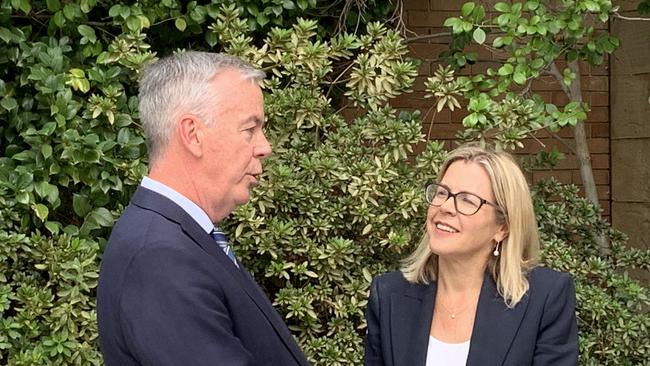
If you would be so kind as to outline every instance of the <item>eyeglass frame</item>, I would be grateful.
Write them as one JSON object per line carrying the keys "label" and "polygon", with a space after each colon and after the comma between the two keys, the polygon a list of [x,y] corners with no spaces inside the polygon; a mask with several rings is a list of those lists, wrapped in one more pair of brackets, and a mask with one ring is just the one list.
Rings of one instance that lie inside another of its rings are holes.
{"label": "eyeglass frame", "polygon": [[[499,213],[503,214],[503,210],[495,203],[489,201],[471,192],[463,191],[452,193],[450,188],[443,184],[434,182],[429,184],[425,186],[425,199],[429,205],[436,207],[440,207],[451,198],[453,198],[454,207],[457,212],[465,216],[473,216],[482,208],[484,204],[491,206],[496,209]],[[479,199],[480,203],[477,208],[475,212],[468,214],[461,212],[458,208],[457,201],[456,197],[461,194],[468,194],[475,197]],[[443,202],[438,205],[432,203],[433,199],[430,202],[427,198],[427,192],[430,186],[435,186],[444,188],[447,192],[447,198]]]}

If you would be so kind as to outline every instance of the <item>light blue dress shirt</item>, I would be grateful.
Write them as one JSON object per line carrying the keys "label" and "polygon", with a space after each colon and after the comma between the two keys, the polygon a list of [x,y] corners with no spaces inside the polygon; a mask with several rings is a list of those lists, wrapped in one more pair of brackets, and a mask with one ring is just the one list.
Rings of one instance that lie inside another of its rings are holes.
{"label": "light blue dress shirt", "polygon": [[160,182],[146,176],[145,176],[141,182],[141,186],[164,196],[171,200],[178,205],[194,219],[203,229],[206,233],[210,234],[214,228],[214,224],[209,217],[206,212],[193,202],[175,190]]}

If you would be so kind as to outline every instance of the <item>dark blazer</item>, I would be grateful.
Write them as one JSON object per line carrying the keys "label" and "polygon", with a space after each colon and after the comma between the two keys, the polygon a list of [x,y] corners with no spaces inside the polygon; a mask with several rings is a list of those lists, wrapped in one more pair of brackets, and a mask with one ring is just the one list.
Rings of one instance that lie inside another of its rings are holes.
{"label": "dark blazer", "polygon": [[[481,290],[471,339],[467,366],[523,366],[530,365],[575,366],[578,360],[578,333],[575,312],[575,291],[573,281],[569,275],[538,266],[528,275],[530,290],[513,309],[507,308],[491,277],[486,274]],[[392,272],[381,275],[374,279],[371,287],[367,313],[368,331],[364,365],[373,366],[425,366],[436,288],[436,282],[426,285],[408,283],[400,272]]]}
{"label": "dark blazer", "polygon": [[101,349],[107,366],[145,365],[149,366],[252,365],[309,365],[283,321],[266,296],[243,267],[238,269],[204,230],[183,209],[167,198],[140,186],[113,230],[101,263],[97,302],[98,322]]}

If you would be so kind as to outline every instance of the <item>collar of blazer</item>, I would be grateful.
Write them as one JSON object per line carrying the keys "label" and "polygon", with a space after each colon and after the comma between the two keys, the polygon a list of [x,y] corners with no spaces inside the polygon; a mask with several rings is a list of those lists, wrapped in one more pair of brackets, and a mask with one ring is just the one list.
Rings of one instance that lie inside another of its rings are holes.
{"label": "collar of blazer", "polygon": [[[507,308],[502,297],[497,293],[496,285],[490,276],[486,273],[483,281],[471,338],[467,365],[501,365],[513,341],[527,307],[529,298],[527,294],[513,309]],[[394,365],[425,365],[435,297],[437,287],[435,282],[428,285],[410,285],[404,293],[391,294],[390,319],[392,352]]]}
{"label": "collar of blazer", "polygon": [[268,320],[282,341],[292,353],[298,364],[306,364],[304,357],[279,314],[273,307],[267,297],[241,263],[240,268],[236,268],[228,257],[216,244],[212,239],[200,226],[196,221],[179,206],[164,196],[143,187],[139,186],[130,202],[144,209],[154,211],[180,226],[185,234],[217,262],[222,271],[234,279],[251,299]]}

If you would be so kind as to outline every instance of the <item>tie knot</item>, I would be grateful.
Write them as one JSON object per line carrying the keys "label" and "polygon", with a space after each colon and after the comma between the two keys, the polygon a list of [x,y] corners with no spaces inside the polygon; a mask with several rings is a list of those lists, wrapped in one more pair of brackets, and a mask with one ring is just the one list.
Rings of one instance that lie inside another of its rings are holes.
{"label": "tie knot", "polygon": [[237,267],[239,267],[235,256],[228,243],[226,235],[220,229],[215,227],[210,234],[213,239],[219,246],[227,256],[235,265]]}
{"label": "tie knot", "polygon": [[214,228],[212,232],[210,234],[214,240],[218,243],[223,243],[227,244],[227,238],[224,232],[217,228]]}

